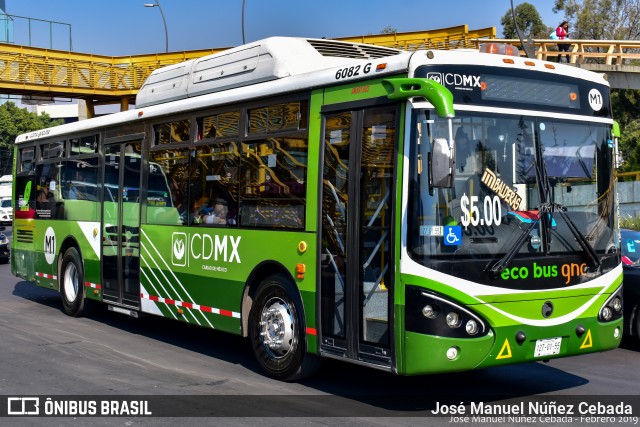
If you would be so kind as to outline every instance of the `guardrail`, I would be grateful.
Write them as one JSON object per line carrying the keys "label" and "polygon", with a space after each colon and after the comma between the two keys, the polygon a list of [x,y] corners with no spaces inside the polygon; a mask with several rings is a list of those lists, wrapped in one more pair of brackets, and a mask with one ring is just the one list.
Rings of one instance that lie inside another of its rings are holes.
{"label": "guardrail", "polygon": [[491,27],[474,30],[469,30],[467,24],[458,26],[426,31],[409,32],[371,35],[353,37],[335,38],[337,40],[350,42],[371,44],[408,50],[429,49],[443,49],[470,48],[474,46],[477,39],[491,39],[496,37],[496,31],[495,27]]}
{"label": "guardrail", "polygon": [[631,178],[631,180],[636,181],[640,181],[640,171],[633,171],[631,172],[617,172],[616,174],[619,180],[623,180],[626,178]]}
{"label": "guardrail", "polygon": [[[608,65],[622,65],[630,63],[632,61],[640,61],[640,41],[608,40],[588,40],[570,39],[562,40],[540,39],[533,39],[536,49],[536,58],[544,60],[557,60],[560,55],[569,55],[569,63],[576,64],[583,64],[594,63]],[[506,43],[517,45],[521,44],[519,39],[476,38],[472,41],[474,48],[478,48],[481,43],[491,42]],[[571,44],[570,52],[558,52],[558,44]],[[522,50],[520,54],[525,54]]]}

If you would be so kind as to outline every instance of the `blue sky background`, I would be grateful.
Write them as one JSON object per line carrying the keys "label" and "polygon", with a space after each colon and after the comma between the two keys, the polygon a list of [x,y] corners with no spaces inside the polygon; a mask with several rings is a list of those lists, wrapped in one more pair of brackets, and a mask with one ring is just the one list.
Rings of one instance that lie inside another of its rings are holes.
{"label": "blue sky background", "polygon": [[[245,0],[245,37],[248,42],[271,36],[340,37],[374,34],[389,26],[400,32],[428,30],[466,24],[472,29],[495,26],[501,37],[500,19],[510,7],[509,0],[450,0],[444,1],[422,0],[369,0],[365,1],[331,0]],[[161,16],[158,8],[144,8],[143,3],[153,3],[153,0],[6,0],[7,14],[54,21],[70,24],[72,37],[72,51],[114,56],[161,52],[165,51],[165,34]],[[159,0],[167,21],[170,51],[178,51],[237,46],[242,43],[242,0]],[[41,47],[69,50],[69,25],[55,25],[50,28],[48,24],[31,21],[31,45]],[[552,12],[553,0],[529,0],[537,9],[546,25],[555,27],[564,16]],[[17,20],[14,25],[14,43],[29,44],[27,20]],[[514,0],[514,6],[522,2]]]}

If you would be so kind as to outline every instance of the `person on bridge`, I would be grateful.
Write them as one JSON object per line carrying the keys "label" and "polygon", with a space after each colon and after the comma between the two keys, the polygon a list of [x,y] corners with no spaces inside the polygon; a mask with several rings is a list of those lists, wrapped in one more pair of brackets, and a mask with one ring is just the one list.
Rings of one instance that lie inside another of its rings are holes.
{"label": "person on bridge", "polygon": [[[563,40],[567,39],[569,35],[568,30],[569,24],[567,20],[562,21],[556,29],[556,34],[559,40]],[[570,48],[570,44],[562,44],[558,43],[558,48],[560,52],[569,52]],[[566,63],[570,62],[570,56],[566,54]],[[559,55],[559,62],[563,62],[563,55]]]}

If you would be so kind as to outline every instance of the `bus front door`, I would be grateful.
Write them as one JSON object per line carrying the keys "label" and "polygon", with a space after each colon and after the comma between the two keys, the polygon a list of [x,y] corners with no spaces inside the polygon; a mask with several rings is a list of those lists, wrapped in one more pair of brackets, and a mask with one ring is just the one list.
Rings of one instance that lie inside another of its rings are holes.
{"label": "bus front door", "polygon": [[321,208],[320,302],[321,322],[319,333],[322,354],[392,368],[392,328],[390,312],[392,306],[393,276],[393,243],[394,197],[397,107],[370,107],[352,111],[324,112],[323,178]]}
{"label": "bus front door", "polygon": [[142,138],[130,141],[105,144],[103,197],[103,232],[102,255],[103,295],[104,301],[135,308],[140,308],[139,261],[140,197],[141,170],[142,171],[140,151]]}

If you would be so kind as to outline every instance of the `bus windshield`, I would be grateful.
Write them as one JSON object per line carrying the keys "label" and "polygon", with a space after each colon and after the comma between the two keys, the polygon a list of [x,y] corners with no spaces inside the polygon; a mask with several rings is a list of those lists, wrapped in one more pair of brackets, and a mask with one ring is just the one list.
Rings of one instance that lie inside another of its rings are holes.
{"label": "bus windshield", "polygon": [[[601,255],[615,251],[612,145],[609,125],[536,117],[495,115],[480,113],[460,112],[454,120],[455,150],[455,176],[453,188],[432,188],[429,183],[428,168],[420,162],[427,158],[432,140],[447,136],[448,126],[446,120],[430,117],[425,110],[415,110],[414,118],[415,135],[411,158],[408,242],[410,254],[414,260],[434,268],[444,260],[464,261],[469,260],[481,261],[476,268],[454,268],[450,272],[461,277],[482,272],[487,281],[491,280],[490,272],[500,274],[513,260],[538,258],[542,255],[563,257],[571,255],[582,258],[581,263],[599,267]],[[547,271],[552,275],[553,266],[547,266]]]}

